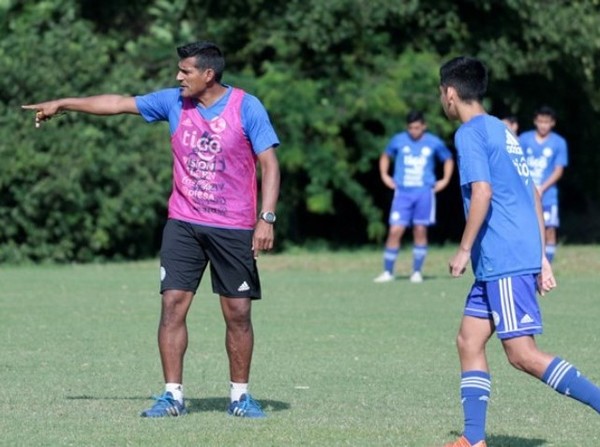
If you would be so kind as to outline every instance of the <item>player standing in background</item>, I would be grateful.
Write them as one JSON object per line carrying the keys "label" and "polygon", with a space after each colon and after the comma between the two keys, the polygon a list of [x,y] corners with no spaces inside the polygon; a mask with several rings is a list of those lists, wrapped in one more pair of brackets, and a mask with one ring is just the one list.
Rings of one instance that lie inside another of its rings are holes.
{"label": "player standing in background", "polygon": [[[389,218],[389,229],[384,249],[383,262],[384,271],[373,280],[380,283],[394,280],[395,263],[400,249],[401,239],[407,227],[413,226],[413,266],[410,282],[419,283],[423,280],[421,271],[427,254],[428,239],[427,227],[434,224],[436,207],[435,194],[447,186],[452,176],[454,165],[451,152],[438,137],[426,131],[427,127],[422,111],[411,111],[406,118],[407,130],[393,136],[379,159],[379,169],[382,181],[386,186],[395,191]],[[443,163],[443,177],[436,181],[435,170],[437,160]],[[393,176],[389,173],[392,158],[395,162]]]}
{"label": "player standing in background", "polygon": [[[165,121],[169,122],[173,159],[173,188],[168,207],[169,218],[164,228],[160,256],[160,271],[162,306],[158,332],[158,343],[166,389],[152,407],[140,413],[144,417],[180,416],[187,412],[183,392],[183,361],[188,342],[186,317],[206,267],[210,264],[213,293],[218,294],[226,328],[225,343],[229,361],[230,385],[230,404],[227,410],[230,415],[254,418],[266,416],[260,406],[247,391],[254,343],[251,309],[252,300],[261,298],[261,290],[256,261],[259,251],[273,248],[275,212],[279,191],[280,173],[275,148],[280,143],[265,109],[258,99],[241,90],[221,83],[225,62],[221,50],[213,43],[200,41],[177,48],[179,59],[177,79],[181,87],[161,90],[142,96],[101,95],[79,98],[64,98],[22,107],[36,111],[36,127],[62,111],[75,111],[98,115],[139,114],[148,122]],[[257,217],[257,189],[256,168],[257,160],[261,170],[262,211]]]}
{"label": "player standing in background", "polygon": [[563,175],[564,169],[568,164],[568,150],[566,141],[562,136],[552,131],[556,123],[556,113],[551,107],[543,106],[536,110],[534,117],[535,130],[530,130],[521,134],[519,138],[521,146],[525,151],[531,176],[541,195],[545,227],[546,248],[545,252],[548,259],[551,263],[555,256],[557,241],[557,229],[559,225],[558,194],[557,183]]}
{"label": "player standing in background", "polygon": [[534,336],[542,333],[542,320],[535,289],[543,295],[556,286],[551,266],[543,252],[543,220],[540,198],[529,174],[524,153],[513,133],[498,119],[487,114],[481,103],[487,88],[487,70],[481,61],[468,57],[458,57],[447,62],[440,68],[440,99],[447,118],[462,122],[455,135],[461,189],[466,217],[465,227],[458,250],[449,263],[450,274],[454,277],[463,276],[470,259],[476,279],[467,297],[457,340],[461,372],[460,394],[464,415],[463,436],[445,447],[485,447],[487,406],[491,390],[491,379],[486,354],[486,344],[495,331],[511,365],[537,378],[558,392],[584,403],[600,413],[600,390],[567,361],[538,350]]}
{"label": "player standing in background", "polygon": [[519,125],[516,116],[511,114],[512,115],[507,115],[502,118],[502,120],[506,125],[514,134],[514,135],[518,135]]}

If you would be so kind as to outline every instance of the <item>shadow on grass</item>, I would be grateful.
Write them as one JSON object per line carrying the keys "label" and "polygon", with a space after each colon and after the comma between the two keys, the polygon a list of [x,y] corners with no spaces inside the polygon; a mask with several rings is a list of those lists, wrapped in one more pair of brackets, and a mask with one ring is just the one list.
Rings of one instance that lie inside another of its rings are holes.
{"label": "shadow on grass", "polygon": [[[185,398],[186,406],[189,413],[204,412],[222,412],[226,411],[230,402],[228,397],[207,397],[205,398]],[[145,401],[153,398],[151,397],[109,396],[99,396],[81,395],[79,396],[66,396],[67,400],[134,400]],[[267,399],[259,399],[262,408],[267,412],[276,412],[290,409],[289,403]]]}
{"label": "shadow on grass", "polygon": [[[516,436],[500,435],[487,435],[486,442],[489,447],[537,447],[546,445],[547,441],[543,439],[535,438],[524,438]],[[453,430],[450,434],[456,438],[462,434]]]}

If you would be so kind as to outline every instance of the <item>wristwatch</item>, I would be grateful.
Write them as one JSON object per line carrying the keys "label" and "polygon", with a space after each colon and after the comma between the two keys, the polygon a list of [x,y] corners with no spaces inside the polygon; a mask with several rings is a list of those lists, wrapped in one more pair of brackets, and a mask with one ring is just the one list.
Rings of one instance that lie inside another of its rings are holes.
{"label": "wristwatch", "polygon": [[276,214],[270,211],[266,211],[268,212],[261,212],[259,217],[264,221],[270,224],[274,224],[276,220]]}

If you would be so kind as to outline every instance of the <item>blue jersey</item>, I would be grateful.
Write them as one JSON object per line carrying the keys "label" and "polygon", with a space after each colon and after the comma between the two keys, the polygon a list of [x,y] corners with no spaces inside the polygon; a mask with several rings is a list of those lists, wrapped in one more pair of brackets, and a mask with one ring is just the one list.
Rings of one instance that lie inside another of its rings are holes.
{"label": "blue jersey", "polygon": [[435,172],[435,158],[443,162],[452,157],[451,153],[441,140],[436,136],[426,131],[419,140],[413,140],[407,131],[394,135],[389,142],[385,150],[385,154],[395,159],[394,172],[394,180],[398,188],[402,189],[407,188],[432,188],[436,181]]}
{"label": "blue jersey", "polygon": [[485,114],[476,116],[461,126],[455,134],[455,143],[458,154],[459,173],[465,214],[469,213],[471,198],[471,182],[485,182],[491,184],[492,196],[489,211],[473,245],[471,255],[473,271],[477,280],[486,281],[495,280],[503,277],[538,273],[541,269],[542,249],[541,236],[535,206],[535,188],[529,172],[524,153],[517,139],[499,119]]}
{"label": "blue jersey", "polygon": [[[525,152],[531,176],[535,184],[539,186],[544,183],[553,172],[557,166],[566,167],[568,163],[568,151],[566,142],[564,138],[554,132],[550,132],[545,140],[540,144],[536,139],[536,134],[535,130],[530,130],[520,135],[519,139],[521,145]],[[542,197],[542,202],[543,206],[549,206],[558,204],[558,192],[556,183],[545,191]]]}
{"label": "blue jersey", "polygon": [[[243,98],[241,116],[243,131],[250,142],[256,155],[273,146],[279,146],[279,141],[270,121],[267,113],[261,102],[255,97],[246,93]],[[168,121],[171,135],[178,129],[183,103],[179,88],[170,88],[135,97],[137,107],[141,115],[147,122],[162,121]],[[199,104],[195,107],[204,119],[210,120],[219,116],[223,111],[233,89],[229,86],[226,94],[207,109]]]}

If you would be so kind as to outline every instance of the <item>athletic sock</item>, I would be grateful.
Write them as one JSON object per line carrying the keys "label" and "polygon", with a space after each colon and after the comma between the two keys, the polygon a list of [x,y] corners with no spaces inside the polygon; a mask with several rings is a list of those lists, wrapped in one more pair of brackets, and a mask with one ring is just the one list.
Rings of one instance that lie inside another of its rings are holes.
{"label": "athletic sock", "polygon": [[427,255],[427,245],[415,245],[413,248],[413,272],[420,272],[424,263],[425,259]]}
{"label": "athletic sock", "polygon": [[485,439],[485,432],[487,411],[487,407],[491,390],[491,377],[486,371],[466,371],[461,374],[461,382],[460,391],[463,408],[464,418],[464,430],[463,434],[471,444],[475,444],[480,441]]}
{"label": "athletic sock", "polygon": [[585,377],[570,363],[556,356],[552,361],[543,375],[541,380],[558,392],[581,402],[589,406],[600,413],[600,388]]}
{"label": "athletic sock", "polygon": [[556,245],[554,244],[547,244],[545,247],[545,251],[546,257],[550,263],[552,263],[555,255],[556,249]]}
{"label": "athletic sock", "polygon": [[241,396],[244,394],[248,394],[248,383],[240,383],[230,382],[230,398],[231,402],[235,402],[240,400]]}
{"label": "athletic sock", "polygon": [[183,388],[182,384],[176,383],[166,383],[165,388],[165,392],[170,392],[175,400],[179,401],[181,404],[183,401]]}
{"label": "athletic sock", "polygon": [[394,273],[394,268],[396,260],[398,256],[399,248],[388,248],[386,247],[384,251],[383,262],[384,260],[384,270],[392,274]]}

